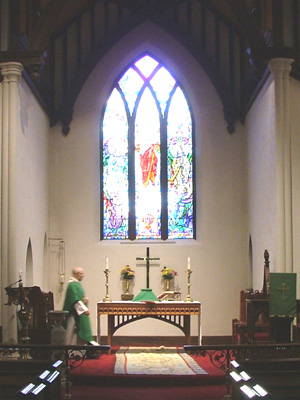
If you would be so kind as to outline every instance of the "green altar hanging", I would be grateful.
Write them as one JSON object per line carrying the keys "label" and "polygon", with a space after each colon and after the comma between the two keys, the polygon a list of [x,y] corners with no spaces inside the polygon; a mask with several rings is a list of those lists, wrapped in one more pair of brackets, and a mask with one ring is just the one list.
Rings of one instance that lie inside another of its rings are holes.
{"label": "green altar hanging", "polygon": [[270,308],[269,313],[270,317],[296,317],[296,273],[270,273]]}

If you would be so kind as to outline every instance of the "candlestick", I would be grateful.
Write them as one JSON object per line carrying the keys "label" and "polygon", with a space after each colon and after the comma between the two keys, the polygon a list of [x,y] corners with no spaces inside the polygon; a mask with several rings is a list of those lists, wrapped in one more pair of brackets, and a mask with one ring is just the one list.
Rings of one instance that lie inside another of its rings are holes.
{"label": "candlestick", "polygon": [[190,280],[190,276],[192,272],[192,271],[189,267],[186,272],[187,274],[187,282],[188,280],[187,287],[187,296],[185,300],[187,302],[193,302],[193,300],[190,295],[190,291],[191,285]]}
{"label": "candlestick", "polygon": [[109,296],[108,291],[109,293],[109,287],[108,276],[110,272],[109,268],[108,267],[108,257],[107,260],[106,267],[104,271],[104,272],[106,280],[105,286],[106,290],[106,294],[104,300],[103,298],[103,302],[110,302],[112,301],[110,297]]}

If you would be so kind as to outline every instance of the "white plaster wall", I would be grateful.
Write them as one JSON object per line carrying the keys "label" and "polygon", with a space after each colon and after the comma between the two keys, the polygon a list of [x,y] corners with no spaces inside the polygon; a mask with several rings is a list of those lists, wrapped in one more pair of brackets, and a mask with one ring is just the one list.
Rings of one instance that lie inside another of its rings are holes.
{"label": "white plaster wall", "polygon": [[[18,145],[17,152],[17,227],[17,261],[18,269],[23,272],[24,285],[32,284],[39,286],[44,290],[49,290],[48,280],[44,278],[46,269],[44,255],[44,241],[45,235],[49,233],[49,122],[47,117],[24,80],[20,78],[19,91],[20,99],[22,106],[20,112],[20,129],[17,140]],[[26,282],[26,260],[27,248],[29,240],[31,240],[33,263],[32,282]]]}
{"label": "white plaster wall", "polygon": [[[277,272],[275,267],[276,241],[276,158],[275,125],[274,86],[273,80],[270,76],[247,116],[246,124],[249,154],[248,163],[248,187],[249,209],[249,234],[251,234],[253,246],[253,288],[262,290],[263,268],[263,253],[266,248],[270,254],[270,272]],[[300,105],[300,82],[290,78],[290,107],[292,162],[292,210],[293,248],[293,272],[300,273],[300,252],[298,244],[300,240],[300,164],[300,133],[299,129],[300,123],[299,109]],[[299,278],[297,284],[297,292],[300,293]]]}
{"label": "white plaster wall", "polygon": [[291,121],[292,159],[292,201],[293,223],[293,272],[297,272],[297,294],[299,299],[300,291],[300,127],[300,115],[299,111],[300,107],[300,82],[294,79],[291,79],[290,91],[291,103],[290,101],[291,107],[290,111]]}
{"label": "white plaster wall", "polygon": [[[51,136],[51,236],[64,238],[66,245],[66,266],[68,278],[73,267],[77,265],[85,268],[86,276],[83,282],[90,304],[94,335],[96,331],[96,303],[105,297],[105,257],[109,258],[110,273],[109,278],[110,288],[109,293],[112,300],[120,300],[121,291],[120,271],[127,263],[137,271],[133,290],[136,295],[145,285],[145,268],[136,267],[136,257],[145,255],[146,247],[150,246],[150,256],[160,257],[160,266],[152,267],[150,273],[150,285],[156,295],[163,291],[159,272],[165,264],[179,272],[176,283],[182,289],[182,300],[187,296],[187,280],[186,276],[187,258],[191,257],[192,275],[191,297],[202,303],[202,335],[231,335],[231,318],[238,316],[239,290],[247,286],[248,255],[248,236],[245,228],[247,219],[245,129],[237,123],[236,131],[232,136],[227,132],[222,105],[214,88],[197,62],[179,43],[149,22],[130,34],[111,49],[96,67],[85,84],[77,101],[69,135],[63,138],[58,127],[52,128]],[[108,91],[117,75],[137,56],[147,50],[162,60],[182,83],[191,101],[196,127],[197,235],[197,240],[177,241],[154,244],[147,242],[124,243],[100,241],[99,208],[99,137],[100,119]],[[142,322],[130,324],[116,333],[122,335],[179,335],[179,331],[168,325],[149,319]],[[55,307],[61,309],[64,295],[59,289],[57,267],[53,261],[50,287],[55,291]],[[192,334],[197,334],[196,319],[193,323]]]}
{"label": "white plaster wall", "polygon": [[275,225],[276,217],[276,175],[275,131],[274,96],[274,85],[272,79],[269,78],[256,100],[248,114],[246,120],[248,156],[248,192],[249,214],[249,235],[251,235],[253,252],[253,288],[261,291],[263,286],[264,262],[264,251],[267,249],[270,255],[270,270],[274,272],[274,263],[276,239],[276,229]]}

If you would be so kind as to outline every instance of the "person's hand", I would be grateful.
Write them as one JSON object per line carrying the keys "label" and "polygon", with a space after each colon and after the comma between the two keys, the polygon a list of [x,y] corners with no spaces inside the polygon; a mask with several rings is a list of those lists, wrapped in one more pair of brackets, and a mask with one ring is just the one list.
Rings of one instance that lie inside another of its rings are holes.
{"label": "person's hand", "polygon": [[86,315],[90,315],[90,314],[89,310],[86,311],[82,314]]}

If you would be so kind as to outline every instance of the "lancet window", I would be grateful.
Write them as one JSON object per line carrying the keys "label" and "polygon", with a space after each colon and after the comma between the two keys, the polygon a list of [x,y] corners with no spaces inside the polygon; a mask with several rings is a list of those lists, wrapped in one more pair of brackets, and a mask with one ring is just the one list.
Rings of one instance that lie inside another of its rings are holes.
{"label": "lancet window", "polygon": [[195,216],[194,209],[195,195],[194,184],[193,123],[192,112],[182,86],[167,68],[152,55],[144,54],[132,63],[117,79],[108,96],[101,122],[101,225],[101,239],[163,239],[187,239],[195,237]]}

